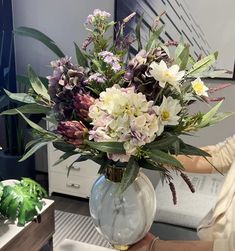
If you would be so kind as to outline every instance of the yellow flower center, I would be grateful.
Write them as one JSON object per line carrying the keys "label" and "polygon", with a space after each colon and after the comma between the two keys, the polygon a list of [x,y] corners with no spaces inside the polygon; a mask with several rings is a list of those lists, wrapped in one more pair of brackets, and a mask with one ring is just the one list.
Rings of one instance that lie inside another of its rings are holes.
{"label": "yellow flower center", "polygon": [[167,111],[163,111],[161,115],[162,120],[168,120],[170,116],[170,113]]}
{"label": "yellow flower center", "polygon": [[200,93],[202,93],[204,88],[204,85],[200,82],[196,82],[193,87],[195,91],[195,92]]}
{"label": "yellow flower center", "polygon": [[172,77],[172,73],[168,71],[166,71],[164,75],[165,75],[166,78],[171,78]]}

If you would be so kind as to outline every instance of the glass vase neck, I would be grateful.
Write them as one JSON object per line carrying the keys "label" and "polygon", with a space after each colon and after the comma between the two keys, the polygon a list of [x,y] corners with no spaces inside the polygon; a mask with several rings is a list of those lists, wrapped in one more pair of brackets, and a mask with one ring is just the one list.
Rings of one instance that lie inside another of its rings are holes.
{"label": "glass vase neck", "polygon": [[121,180],[123,176],[125,169],[125,167],[112,166],[108,166],[106,170],[105,176],[106,178],[107,179],[111,181],[116,183],[121,182]]}

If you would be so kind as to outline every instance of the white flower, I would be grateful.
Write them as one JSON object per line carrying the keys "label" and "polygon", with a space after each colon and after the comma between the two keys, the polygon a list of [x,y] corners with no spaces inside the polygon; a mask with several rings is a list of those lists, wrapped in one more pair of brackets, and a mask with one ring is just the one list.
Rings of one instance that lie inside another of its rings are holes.
{"label": "white flower", "polygon": [[181,110],[182,108],[178,100],[176,100],[171,97],[167,97],[167,99],[164,95],[162,105],[161,103],[160,107],[157,107],[156,112],[159,117],[159,128],[158,135],[159,135],[163,132],[164,128],[164,126],[169,125],[177,125],[180,118],[181,117],[177,115]]}
{"label": "white flower", "polygon": [[90,134],[89,138],[95,141],[109,141],[122,142],[126,153],[122,155],[116,154],[108,155],[108,157],[114,159],[112,160],[118,159],[121,161],[125,160],[132,155],[136,155],[139,147],[151,142],[155,139],[159,130],[159,121],[155,111],[157,107],[153,106],[153,101],[147,101],[146,97],[141,93],[135,93],[135,87],[123,88],[119,86],[115,85],[100,94],[100,98],[96,100],[89,110],[89,116],[92,120],[93,129],[88,133]]}
{"label": "white flower", "polygon": [[179,67],[178,65],[174,65],[169,68],[168,68],[166,64],[162,59],[159,64],[155,62],[152,62],[150,65],[150,70],[149,72],[152,77],[156,80],[159,81],[159,85],[163,88],[165,88],[166,83],[170,84],[173,87],[179,92],[180,92],[180,87],[179,89],[180,84],[179,81],[182,80],[183,77],[185,73],[184,71],[179,71]]}
{"label": "white flower", "polygon": [[208,92],[208,87],[206,87],[206,86],[202,80],[199,77],[196,79],[192,82],[191,82],[193,89],[197,95],[201,96],[205,96],[208,97],[207,90]]}

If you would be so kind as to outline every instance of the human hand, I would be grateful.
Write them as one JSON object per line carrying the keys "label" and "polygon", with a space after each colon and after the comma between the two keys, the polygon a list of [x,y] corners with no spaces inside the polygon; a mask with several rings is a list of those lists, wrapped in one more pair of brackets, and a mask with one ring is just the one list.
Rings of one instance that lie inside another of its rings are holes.
{"label": "human hand", "polygon": [[150,249],[151,244],[152,242],[155,238],[155,236],[150,233],[148,233],[144,238],[135,244],[131,246],[128,250],[129,251],[149,251]]}

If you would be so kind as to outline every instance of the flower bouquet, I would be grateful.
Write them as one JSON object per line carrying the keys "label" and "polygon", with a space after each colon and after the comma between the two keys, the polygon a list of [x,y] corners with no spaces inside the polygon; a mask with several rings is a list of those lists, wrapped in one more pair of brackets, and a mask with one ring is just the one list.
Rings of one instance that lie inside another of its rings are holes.
{"label": "flower bouquet", "polygon": [[[14,93],[6,92],[11,99],[25,103],[21,107],[3,112],[2,114],[20,114],[34,130],[35,138],[27,145],[25,154],[22,161],[30,156],[41,147],[50,142],[58,149],[65,152],[56,163],[58,163],[74,155],[79,155],[75,162],[79,162],[91,159],[100,165],[99,173],[104,174],[112,181],[117,181],[118,186],[114,188],[120,199],[138,178],[140,168],[155,170],[161,173],[162,177],[170,187],[174,197],[175,190],[171,176],[171,170],[178,172],[193,191],[193,187],[183,172],[184,168],[177,159],[177,155],[197,155],[206,157],[210,155],[196,147],[186,144],[179,136],[184,135],[190,135],[201,128],[213,125],[231,114],[218,112],[222,102],[218,103],[206,113],[199,112],[190,115],[189,105],[197,101],[204,102],[219,101],[223,98],[211,98],[209,94],[226,86],[221,86],[211,89],[204,84],[202,77],[214,77],[219,73],[212,68],[219,54],[216,52],[203,58],[196,59],[191,56],[189,45],[182,42],[170,41],[166,43],[161,43],[159,38],[164,26],[160,26],[157,18],[150,30],[148,41],[144,45],[140,35],[141,17],[136,27],[136,35],[125,33],[125,28],[128,22],[135,17],[135,12],[117,24],[109,19],[111,14],[100,10],[95,10],[93,14],[88,16],[85,24],[89,34],[81,48],[75,43],[77,64],[72,63],[71,58],[64,55],[54,42],[44,34],[32,28],[22,27],[16,29],[16,33],[38,39],[53,51],[59,58],[51,63],[52,75],[48,77],[48,85],[42,82],[30,66],[28,68],[28,77],[31,87],[28,93]],[[29,120],[25,114],[46,113],[45,119],[53,124],[53,130],[46,130]],[[115,39],[106,37],[106,31],[115,28]],[[129,49],[131,45],[138,46],[137,55],[132,55]],[[152,218],[145,227],[145,232],[149,230]],[[139,232],[137,237],[132,243],[143,237]],[[151,215],[155,214],[155,206],[153,205]],[[96,193],[101,193],[103,188],[99,188]],[[92,217],[96,218],[95,213],[91,210]]]}

